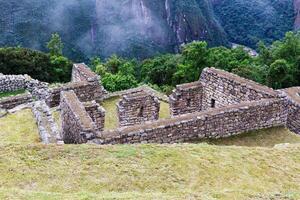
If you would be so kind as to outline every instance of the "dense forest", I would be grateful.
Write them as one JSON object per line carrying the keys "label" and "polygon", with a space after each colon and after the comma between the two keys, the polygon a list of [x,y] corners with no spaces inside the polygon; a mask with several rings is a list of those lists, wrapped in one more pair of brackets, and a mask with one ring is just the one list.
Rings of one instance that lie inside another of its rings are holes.
{"label": "dense forest", "polygon": [[229,47],[232,42],[248,46],[253,48],[257,48],[256,44],[261,40],[268,44],[283,37],[287,31],[293,30],[295,15],[293,0],[253,0],[249,1],[241,0],[111,0],[70,0],[66,1],[56,0],[0,0],[0,46],[17,46],[39,50],[47,51],[46,42],[50,40],[52,33],[59,33],[65,45],[64,54],[75,62],[87,61],[94,56],[99,56],[103,59],[108,57],[115,53],[120,56],[130,58],[136,58],[140,60],[164,53],[179,53],[181,45],[197,40],[206,41],[209,47],[224,45]]}
{"label": "dense forest", "polygon": [[[263,84],[267,85],[276,89],[300,85],[300,33],[294,32],[287,32],[284,38],[273,42],[272,45],[266,45],[262,42],[258,42],[258,56],[253,57],[241,46],[237,48],[217,47],[209,47],[206,41],[195,41],[182,46],[179,53],[175,54],[163,54],[150,58],[142,60],[134,59],[128,59],[113,55],[103,61],[98,57],[91,58],[89,66],[98,74],[101,75],[103,84],[106,89],[110,91],[117,91],[132,88],[142,84],[147,84],[167,94],[171,92],[175,85],[198,80],[202,70],[206,67],[214,67],[228,71]],[[44,53],[28,49],[18,47],[14,48],[0,48],[0,72],[8,74],[22,74],[26,73],[35,78],[52,83],[57,82],[64,82],[70,79],[71,68],[72,62],[67,58],[63,56],[63,52],[64,44],[58,34],[53,34],[51,40],[47,43],[48,53]]]}

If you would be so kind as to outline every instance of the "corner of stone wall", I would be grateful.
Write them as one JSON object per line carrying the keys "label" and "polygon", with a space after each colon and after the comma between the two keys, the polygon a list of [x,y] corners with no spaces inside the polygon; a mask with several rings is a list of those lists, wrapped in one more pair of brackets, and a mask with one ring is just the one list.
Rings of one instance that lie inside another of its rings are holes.
{"label": "corner of stone wall", "polygon": [[98,131],[102,131],[104,130],[105,120],[105,112],[106,112],[104,108],[97,103],[95,102],[97,101],[90,101],[92,102],[87,102],[83,103],[85,109],[89,115],[92,119],[96,126],[97,130]]}
{"label": "corner of stone wall", "polygon": [[198,112],[202,110],[203,85],[200,81],[196,81],[196,82],[178,85],[176,87],[173,91],[173,93],[169,96],[170,112],[172,113],[170,113],[172,117],[180,115],[185,114],[196,112]]}
{"label": "corner of stone wall", "polygon": [[139,124],[144,123],[150,121],[154,121],[158,120],[159,116],[160,106],[160,102],[158,98],[153,95],[153,94],[143,90],[139,90],[141,91],[136,91],[129,93],[123,95],[121,100],[117,103],[117,109],[119,122],[119,126],[121,127],[126,126],[130,126]]}
{"label": "corner of stone wall", "polygon": [[60,107],[61,111],[62,129],[62,134],[64,142],[68,144],[78,144],[85,143],[89,140],[93,139],[97,133],[97,128],[91,117],[89,115],[82,104],[77,97],[74,91],[62,91],[61,94]]}
{"label": "corner of stone wall", "polygon": [[286,108],[288,111],[288,115],[286,125],[287,128],[292,131],[298,134],[300,134],[300,87],[293,87],[284,89],[278,91],[280,97],[285,99],[286,104]]}

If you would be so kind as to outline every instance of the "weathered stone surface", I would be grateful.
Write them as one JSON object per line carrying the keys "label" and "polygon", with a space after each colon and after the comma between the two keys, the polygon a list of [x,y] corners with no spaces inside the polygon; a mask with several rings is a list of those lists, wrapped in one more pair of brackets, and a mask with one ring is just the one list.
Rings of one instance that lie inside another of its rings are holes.
{"label": "weathered stone surface", "polygon": [[60,87],[51,89],[49,91],[49,95],[47,99],[47,103],[50,107],[54,107],[59,105],[60,101],[60,95],[62,91],[68,91],[73,90],[76,94],[80,101],[84,102],[89,101],[101,101],[106,93],[107,93],[101,84],[101,78],[90,70],[85,64],[81,63],[82,64],[74,64],[72,72],[72,82],[66,84]]}
{"label": "weathered stone surface", "polygon": [[170,106],[171,116],[175,116],[179,115],[184,114],[200,111],[202,110],[202,105],[203,87],[200,81],[199,81],[191,83],[185,84],[184,84],[176,86],[176,88],[170,96],[169,99]]}
{"label": "weathered stone surface", "polygon": [[45,102],[46,101],[35,101],[33,105],[32,110],[37,123],[40,136],[41,140],[44,144],[48,144],[53,143],[62,144],[63,142],[62,138],[58,129],[58,127],[49,108]]}
{"label": "weathered stone surface", "polygon": [[74,92],[75,91],[61,91],[61,99],[60,106],[61,110],[62,128],[62,136],[65,143],[69,144],[73,143],[78,144],[85,143],[89,140],[93,139],[95,136],[97,128],[92,119],[88,114],[85,109],[83,105],[79,100]]}
{"label": "weathered stone surface", "polygon": [[145,142],[150,143],[170,143],[188,141],[200,138],[214,138],[227,137],[247,131],[279,126],[284,126],[286,123],[288,112],[285,108],[285,101],[282,99],[267,99],[254,102],[247,102],[236,105],[227,106],[226,109],[222,108],[201,112],[197,112],[190,114],[182,115],[172,118],[135,126],[120,128],[114,131],[105,131],[98,135],[98,139],[95,139],[94,142],[104,144],[137,143]]}
{"label": "weathered stone surface", "polygon": [[291,87],[293,88],[288,88],[280,91],[281,95],[286,98],[287,103],[286,108],[289,112],[287,122],[287,128],[288,128],[292,131],[298,134],[300,134],[300,87]]}
{"label": "weathered stone surface", "polygon": [[31,94],[21,94],[23,95],[19,95],[5,98],[1,99],[0,100],[0,109],[12,109],[20,105],[29,103],[33,101],[32,96]]}
{"label": "weathered stone surface", "polygon": [[84,103],[84,105],[85,109],[95,124],[97,129],[97,131],[102,131],[104,130],[105,118],[105,109],[97,103],[94,101],[90,102],[88,102]]}
{"label": "weathered stone surface", "polygon": [[205,68],[201,75],[200,81],[202,84],[204,89],[203,94],[203,99],[202,110],[212,109],[212,107],[217,108],[223,107],[228,105],[237,104],[247,101],[257,101],[263,99],[276,98],[277,94],[274,90],[265,86],[259,84],[250,80],[245,79],[238,76],[225,71],[212,68]]}
{"label": "weathered stone surface", "polygon": [[118,114],[119,120],[119,124],[121,127],[124,126],[129,126],[138,124],[143,123],[149,121],[153,121],[158,120],[159,116],[160,104],[159,99],[154,96],[142,90],[141,91],[137,91],[132,93],[125,94],[122,99],[121,99],[117,105]]}

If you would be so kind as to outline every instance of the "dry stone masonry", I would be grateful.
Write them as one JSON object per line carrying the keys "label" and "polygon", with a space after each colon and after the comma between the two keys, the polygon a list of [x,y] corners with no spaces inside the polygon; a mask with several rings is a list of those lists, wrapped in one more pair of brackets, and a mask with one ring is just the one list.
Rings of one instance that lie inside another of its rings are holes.
{"label": "dry stone masonry", "polygon": [[20,95],[9,97],[1,99],[0,100],[0,109],[4,109],[7,110],[12,109],[20,105],[29,103],[33,101],[33,98],[31,94],[20,94]]}
{"label": "dry stone masonry", "polygon": [[85,143],[89,140],[94,138],[96,133],[97,128],[91,117],[87,113],[84,106],[79,100],[76,95],[73,91],[61,91],[61,100],[60,104],[62,124],[62,134],[64,142],[68,144],[74,143],[77,144]]}
{"label": "dry stone masonry", "polygon": [[34,102],[32,110],[37,123],[41,140],[44,144],[48,144],[53,143],[62,144],[64,143],[60,133],[57,125],[49,108],[46,104],[45,101],[37,101],[35,102]]}
{"label": "dry stone masonry", "polygon": [[119,123],[120,126],[129,126],[138,124],[143,123],[149,121],[153,121],[158,120],[159,116],[160,104],[158,98],[149,93],[142,90],[131,93],[123,95],[123,97],[119,102],[117,106],[118,111]]}
{"label": "dry stone masonry", "polygon": [[104,130],[105,118],[105,109],[97,103],[95,102],[97,101],[92,101],[90,102],[85,102],[84,105],[85,109],[95,124],[96,126],[96,130],[98,131],[102,131]]}
{"label": "dry stone masonry", "polygon": [[216,138],[227,137],[247,131],[280,126],[284,126],[286,122],[288,113],[285,107],[284,100],[280,99],[268,99],[252,102],[242,103],[238,105],[229,105],[226,109],[220,108],[202,112],[197,112],[176,117],[169,119],[161,120],[147,124],[143,124],[137,126],[120,128],[113,131],[106,131],[99,134],[97,139],[92,141],[98,144],[112,144],[135,143],[169,143],[190,141],[201,138]]}
{"label": "dry stone masonry", "polygon": [[[280,126],[285,126],[294,132],[300,134],[300,86],[276,91],[267,87],[227,72],[213,68],[207,68],[203,70],[199,81],[178,85],[168,98],[145,86],[134,89],[108,94],[102,86],[100,77],[93,73],[84,63],[73,65],[72,82],[68,83],[56,88],[49,88],[47,83],[40,82],[25,75],[6,75],[0,74],[0,92],[12,91],[22,89],[28,90],[28,94],[5,98],[0,100],[0,109],[9,109],[24,103],[34,101],[33,110],[43,143],[68,143],[78,144],[85,143],[110,144],[137,143],[169,143],[189,141],[201,138],[218,138],[227,137],[248,131]],[[121,100],[117,104],[119,128],[109,131],[104,131],[105,117],[105,111],[99,104],[102,100],[114,96],[121,96]],[[172,118],[168,119],[159,119],[160,103],[158,99],[165,101],[169,100],[170,110]],[[61,114],[61,132],[59,132],[49,107],[60,106]]]}
{"label": "dry stone masonry", "polygon": [[201,111],[202,109],[202,103],[203,87],[201,83],[202,82],[197,81],[192,83],[184,84],[176,86],[176,88],[170,96],[169,99],[170,106],[171,116],[175,116],[194,112]]}
{"label": "dry stone masonry", "polygon": [[289,111],[289,113],[287,121],[287,127],[292,131],[298,134],[300,134],[300,87],[291,87],[293,88],[289,88],[282,90],[281,89],[281,94],[285,97],[287,105],[286,107]]}

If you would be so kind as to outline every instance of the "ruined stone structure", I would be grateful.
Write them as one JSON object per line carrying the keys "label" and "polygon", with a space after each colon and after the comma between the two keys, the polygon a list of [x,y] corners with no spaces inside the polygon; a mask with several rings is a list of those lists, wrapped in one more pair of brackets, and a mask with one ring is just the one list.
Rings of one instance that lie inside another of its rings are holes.
{"label": "ruined stone structure", "polygon": [[51,111],[44,101],[37,101],[33,103],[32,110],[37,123],[39,131],[41,141],[45,144],[51,144],[49,143],[55,144],[55,143],[59,144],[63,144],[64,143],[58,127],[55,121]]}
{"label": "ruined stone structure", "polygon": [[180,85],[176,86],[176,88],[170,96],[169,99],[170,106],[171,116],[175,116],[194,112],[201,111],[202,109],[202,102],[203,88],[202,84],[198,81],[197,82]]}
{"label": "ruined stone structure", "polygon": [[[17,106],[35,101],[32,107],[33,112],[36,119],[41,139],[43,143],[61,143],[62,141],[61,136],[55,123],[49,107],[54,107],[59,105],[61,101],[61,91],[72,91],[76,93],[76,98],[83,102],[92,101],[100,101],[106,92],[101,84],[101,79],[84,64],[74,64],[72,74],[72,82],[66,84],[57,88],[49,88],[48,84],[34,79],[27,75],[6,75],[0,74],[0,92],[6,92],[20,90],[27,90],[28,94],[27,94],[4,98],[0,100],[0,109],[11,109]],[[103,130],[105,113],[103,109],[96,102],[88,104],[87,109],[89,113],[95,122],[95,130],[99,131]],[[82,142],[78,139],[73,141],[77,143]],[[65,137],[65,141],[69,142],[70,140]],[[87,133],[85,138],[89,138]]]}
{"label": "ruined stone structure", "polygon": [[[11,91],[19,89],[27,89],[33,97],[24,95],[0,100],[0,107],[7,109],[23,103],[39,100],[33,104],[33,111],[37,121],[41,137],[44,143],[58,143],[62,140],[66,143],[73,143],[78,144],[87,142],[101,144],[146,143],[169,143],[189,141],[201,138],[216,138],[227,137],[249,131],[280,126],[284,126],[296,133],[300,134],[300,87],[289,88],[281,90],[275,90],[227,72],[213,68],[207,68],[203,70],[199,81],[178,85],[169,98],[171,118],[159,120],[160,100],[166,101],[167,98],[146,87],[118,92],[114,94],[107,94],[101,84],[100,78],[92,72],[83,64],[74,64],[71,82],[57,88],[48,88],[47,84],[34,80],[27,76],[10,76],[0,75],[0,91]],[[117,106],[119,122],[119,128],[108,131],[104,130],[105,118],[105,110],[98,104],[104,99],[115,95],[122,97]],[[49,107],[54,107],[60,105],[61,113],[61,133],[57,132]],[[12,86],[4,86],[9,82]]]}
{"label": "ruined stone structure", "polygon": [[84,105],[85,109],[95,124],[96,126],[96,130],[98,131],[102,131],[104,130],[105,118],[105,109],[99,105],[99,104],[94,101],[90,101],[92,102],[85,102]]}
{"label": "ruined stone structure", "polygon": [[92,119],[88,114],[85,109],[83,105],[79,100],[76,95],[73,91],[62,91],[61,94],[61,99],[60,106],[61,110],[62,128],[62,134],[64,142],[68,144],[73,143],[77,144],[84,143],[91,139],[95,137],[96,130],[96,126]]}
{"label": "ruined stone structure", "polygon": [[143,123],[149,121],[153,121],[158,120],[160,107],[160,103],[158,99],[159,98],[157,98],[151,94],[141,90],[142,91],[138,91],[131,93],[123,95],[123,97],[119,102],[117,106],[118,111],[119,123],[120,126],[129,126],[138,124]]}
{"label": "ruined stone structure", "polygon": [[286,126],[292,131],[296,133],[300,134],[300,87],[292,87],[294,88],[289,88],[282,90],[281,89],[281,93],[286,100],[287,105],[286,107],[289,111],[287,122]]}
{"label": "ruined stone structure", "polygon": [[233,74],[220,70],[213,68],[207,68],[202,71],[201,77],[199,81],[203,86],[203,99],[202,110],[207,110],[211,108],[219,108],[234,104],[238,104],[242,102],[249,101],[257,101],[262,99],[277,98],[277,93],[272,89],[254,82],[250,80],[245,79]]}
{"label": "ruined stone structure", "polygon": [[9,110],[7,109],[12,109],[20,105],[32,102],[33,100],[33,98],[31,94],[23,94],[19,95],[6,98],[0,99],[0,109],[4,109]]}
{"label": "ruined stone structure", "polygon": [[115,130],[101,132],[93,142],[100,144],[134,143],[149,142],[167,143],[188,141],[200,138],[215,138],[226,137],[248,131],[279,126],[285,126],[296,133],[300,134],[299,111],[299,88],[291,88],[281,91],[277,91],[249,80],[240,77],[224,71],[211,68],[205,68],[202,73],[200,80],[196,82],[177,86],[170,98],[171,115],[174,117],[170,119],[160,120],[147,124],[136,125],[131,127],[119,128]]}
{"label": "ruined stone structure", "polygon": [[190,141],[201,138],[216,138],[227,137],[247,131],[286,125],[287,111],[283,100],[279,99],[267,99],[254,102],[247,102],[236,105],[230,105],[225,109],[219,108],[209,111],[199,112],[183,115],[169,119],[161,120],[152,123],[129,127],[122,128],[111,131],[106,131],[99,134],[96,139],[92,141],[98,144],[113,144],[136,143],[169,143]]}
{"label": "ruined stone structure", "polygon": [[102,85],[101,84],[101,78],[90,70],[85,64],[81,63],[82,64],[74,64],[72,72],[72,82],[66,84],[60,87],[56,88],[49,89],[49,94],[47,99],[47,103],[50,107],[54,107],[59,105],[60,101],[60,97],[61,91],[68,91],[73,90],[76,94],[78,96],[79,100],[83,102],[88,101],[101,101],[106,92]]}

